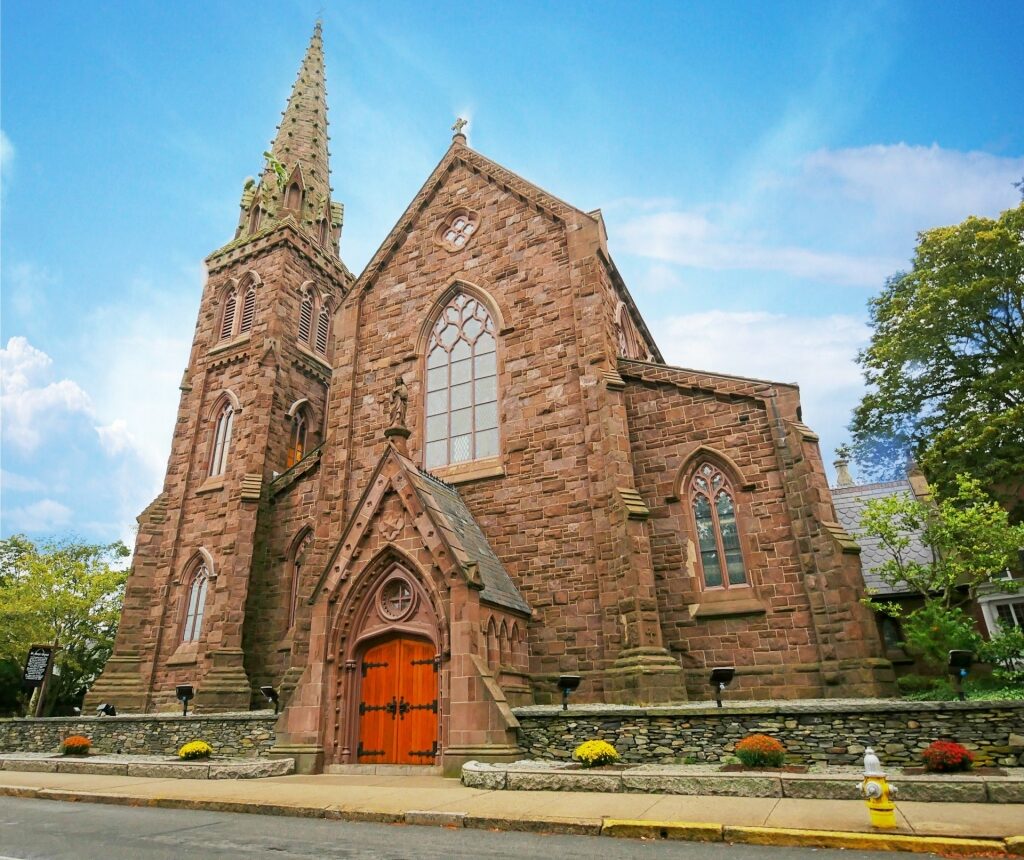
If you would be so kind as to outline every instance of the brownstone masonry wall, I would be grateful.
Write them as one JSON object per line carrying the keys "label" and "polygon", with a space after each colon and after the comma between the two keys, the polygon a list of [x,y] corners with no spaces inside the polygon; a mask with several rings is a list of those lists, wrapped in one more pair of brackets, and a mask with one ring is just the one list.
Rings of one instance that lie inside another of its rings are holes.
{"label": "brownstone masonry wall", "polygon": [[204,740],[212,746],[216,755],[243,756],[265,756],[274,744],[276,716],[267,712],[257,713],[179,716],[129,715],[113,717],[0,719],[0,752],[57,752],[62,739],[72,735],[81,735],[90,739],[96,752],[147,755],[175,755],[182,745],[193,740]]}
{"label": "brownstone masonry wall", "polygon": [[865,747],[872,746],[885,766],[920,764],[920,751],[937,739],[954,740],[976,753],[976,764],[1024,768],[1024,702],[906,702],[895,700],[808,700],[739,704],[727,702],[722,709],[702,704],[650,707],[583,705],[565,711],[545,705],[514,709],[521,726],[520,743],[532,759],[569,759],[575,746],[589,739],[603,739],[614,745],[626,763],[697,763],[718,762],[734,752],[736,742],[752,733],[764,733],[777,738],[786,746],[791,763],[848,765],[862,763]]}

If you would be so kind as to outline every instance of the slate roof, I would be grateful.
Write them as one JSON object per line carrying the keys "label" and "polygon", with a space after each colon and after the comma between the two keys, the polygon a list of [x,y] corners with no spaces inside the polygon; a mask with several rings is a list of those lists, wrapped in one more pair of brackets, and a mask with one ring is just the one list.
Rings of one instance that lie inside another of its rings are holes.
{"label": "slate roof", "polygon": [[[906,479],[892,482],[836,487],[831,490],[838,518],[842,526],[854,536],[861,549],[861,559],[863,576],[867,590],[883,595],[914,593],[910,586],[894,587],[884,582],[875,572],[876,568],[890,557],[881,546],[879,539],[865,536],[860,521],[868,501],[896,495],[914,495],[910,483]],[[907,559],[923,563],[932,563],[932,553],[918,535],[912,535]]]}
{"label": "slate roof", "polygon": [[475,561],[483,588],[480,595],[484,601],[531,615],[531,608],[519,591],[455,488],[416,468],[410,468],[408,474],[423,504],[429,508],[433,519],[443,531],[445,539],[460,562]]}

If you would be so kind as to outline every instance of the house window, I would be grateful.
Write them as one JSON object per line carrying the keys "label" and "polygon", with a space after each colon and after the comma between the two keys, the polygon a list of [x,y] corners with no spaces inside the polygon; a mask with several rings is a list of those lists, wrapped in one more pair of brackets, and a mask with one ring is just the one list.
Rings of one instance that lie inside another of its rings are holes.
{"label": "house window", "polygon": [[237,291],[233,288],[227,292],[224,300],[221,325],[220,330],[220,339],[224,339],[229,337],[233,334],[237,302]]}
{"label": "house window", "polygon": [[1002,628],[1019,628],[1024,629],[1024,600],[994,604],[996,618]]}
{"label": "house window", "polygon": [[218,415],[214,434],[209,473],[210,477],[222,475],[225,470],[230,447],[234,410],[233,405],[229,402],[225,402]]}
{"label": "house window", "polygon": [[305,414],[300,411],[294,417],[287,457],[286,468],[290,468],[303,459],[306,449],[308,423]]}
{"label": "house window", "polygon": [[738,534],[733,493],[729,483],[722,471],[708,462],[704,462],[697,469],[690,483],[690,500],[695,523],[700,562],[706,588],[724,588],[747,585],[747,581]]}
{"label": "house window", "polygon": [[182,637],[182,641],[187,643],[198,641],[201,631],[206,602],[209,573],[206,563],[202,563],[196,570],[192,578],[188,594]]}
{"label": "house window", "polygon": [[441,313],[432,330],[426,355],[426,467],[430,468],[496,456],[498,452],[498,414],[496,345],[493,321],[483,304],[466,294],[457,293]]}

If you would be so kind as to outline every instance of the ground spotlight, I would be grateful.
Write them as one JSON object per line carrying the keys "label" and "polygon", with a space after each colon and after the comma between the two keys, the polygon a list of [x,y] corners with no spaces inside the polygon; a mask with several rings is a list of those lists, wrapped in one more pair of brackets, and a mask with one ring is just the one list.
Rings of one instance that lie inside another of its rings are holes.
{"label": "ground spotlight", "polygon": [[279,694],[271,685],[266,685],[259,688],[261,693],[269,702],[273,703],[275,715],[279,712]]}
{"label": "ground spotlight", "polygon": [[567,710],[569,694],[574,691],[579,687],[581,680],[581,676],[577,675],[560,675],[558,682],[558,686],[562,694],[562,704],[563,710]]}
{"label": "ground spotlight", "polygon": [[712,669],[710,683],[715,692],[715,696],[718,708],[722,708],[722,692],[733,680],[735,673],[735,667],[718,667]]}
{"label": "ground spotlight", "polygon": [[192,685],[183,684],[178,686],[177,684],[175,694],[177,699],[183,703],[183,716],[187,716],[188,710],[188,702],[194,698],[194,689]]}
{"label": "ground spotlight", "polygon": [[102,703],[97,708],[97,716],[116,716],[117,712],[115,706],[109,703]]}
{"label": "ground spotlight", "polygon": [[965,694],[963,688],[963,682],[966,677],[973,663],[974,656],[972,651],[967,650],[949,650],[948,672],[956,678],[956,685],[959,701],[965,701]]}

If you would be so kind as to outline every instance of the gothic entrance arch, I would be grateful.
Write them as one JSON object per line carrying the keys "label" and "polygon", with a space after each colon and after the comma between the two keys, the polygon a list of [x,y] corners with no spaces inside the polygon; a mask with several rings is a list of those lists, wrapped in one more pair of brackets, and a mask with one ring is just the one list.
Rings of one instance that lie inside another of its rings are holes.
{"label": "gothic entrance arch", "polygon": [[360,679],[356,757],[358,763],[403,764],[433,764],[436,756],[439,725],[439,694],[436,650],[434,644],[426,639],[405,635],[398,635],[368,642],[359,661]]}

